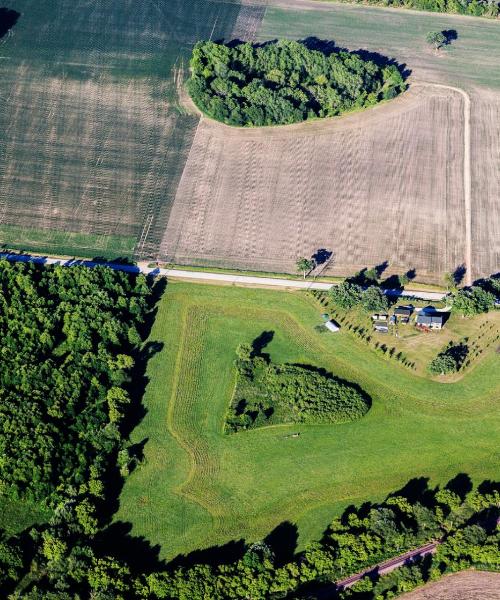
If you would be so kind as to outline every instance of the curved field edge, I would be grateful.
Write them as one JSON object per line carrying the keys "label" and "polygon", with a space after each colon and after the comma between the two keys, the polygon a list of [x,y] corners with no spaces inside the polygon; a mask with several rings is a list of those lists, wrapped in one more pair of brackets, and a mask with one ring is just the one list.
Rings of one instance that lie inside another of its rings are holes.
{"label": "curved field edge", "polygon": [[361,113],[369,112],[391,104],[405,96],[410,88],[410,85],[419,85],[406,82],[407,88],[391,99],[383,99],[372,105],[361,107],[355,107],[334,116],[316,117],[309,117],[303,120],[287,124],[245,125],[238,125],[226,123],[218,120],[202,109],[191,96],[186,89],[181,101],[183,107],[187,113],[196,115],[213,124],[226,129],[220,133],[224,134],[231,130],[242,131],[282,131],[295,130],[300,131],[304,128],[312,124],[335,123],[350,116],[358,115]]}
{"label": "curved field edge", "polygon": [[[145,399],[148,414],[134,433],[134,442],[145,442],[145,463],[126,481],[117,518],[133,522],[133,532],[161,545],[164,558],[241,538],[251,541],[263,537],[282,521],[289,520],[299,525],[300,544],[319,538],[331,518],[351,502],[378,499],[417,476],[429,477],[432,483],[442,483],[462,469],[477,480],[495,476],[497,460],[494,441],[500,431],[500,419],[494,397],[498,396],[500,382],[495,374],[495,356],[485,358],[459,383],[445,386],[414,375],[398,365],[388,363],[344,332],[336,336],[318,336],[312,329],[319,317],[319,311],[303,294],[187,284],[170,284],[162,301],[150,341],[164,341],[164,349],[152,358],[148,369],[149,384]],[[254,339],[264,330],[274,330],[275,336],[267,350],[275,361],[305,362],[330,369],[337,375],[358,383],[373,397],[373,407],[365,418],[349,424],[317,426],[294,425],[261,429],[226,436],[221,433],[222,422],[234,385],[233,358],[237,343]],[[285,436],[292,431],[301,431],[301,437],[293,440]]]}

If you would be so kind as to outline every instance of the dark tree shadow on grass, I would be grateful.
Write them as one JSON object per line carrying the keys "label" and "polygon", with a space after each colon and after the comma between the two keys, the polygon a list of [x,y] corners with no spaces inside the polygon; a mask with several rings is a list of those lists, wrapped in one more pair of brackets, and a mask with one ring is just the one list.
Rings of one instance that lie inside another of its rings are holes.
{"label": "dark tree shadow on grass", "polygon": [[211,566],[215,566],[232,563],[237,561],[243,557],[248,546],[243,539],[235,541],[231,541],[223,545],[209,547],[209,548],[194,551],[187,554],[180,554],[169,562],[169,568],[173,569],[180,567],[192,567],[198,564],[206,564]]}
{"label": "dark tree shadow on grass", "polygon": [[445,45],[449,45],[454,41],[458,39],[458,34],[456,30],[454,29],[451,29],[447,30],[443,30],[442,33],[444,35],[445,39]]}
{"label": "dark tree shadow on grass", "polygon": [[407,499],[412,504],[418,501],[425,506],[432,506],[434,503],[434,491],[429,486],[429,477],[417,477],[408,481],[402,488],[391,493],[388,497],[401,496]]}
{"label": "dark tree shadow on grass", "polygon": [[269,354],[263,354],[262,352],[265,347],[273,340],[274,336],[274,331],[263,331],[252,343],[252,356],[256,357],[258,356],[267,359],[268,361],[270,357]]}
{"label": "dark tree shadow on grass", "polygon": [[0,7],[0,38],[3,38],[16,24],[22,14],[14,10],[4,7]]}
{"label": "dark tree shadow on grass", "polygon": [[464,502],[466,495],[472,491],[473,487],[472,481],[469,475],[463,473],[459,473],[446,484],[444,488],[456,493]]}
{"label": "dark tree shadow on grass", "polygon": [[112,524],[98,534],[95,539],[95,548],[98,554],[114,556],[127,563],[135,574],[142,574],[166,569],[166,562],[160,559],[160,544],[153,545],[143,537],[131,535],[132,525],[129,523],[119,521]]}
{"label": "dark tree shadow on grass", "polygon": [[[149,380],[146,373],[149,360],[164,348],[163,342],[148,340],[133,355],[135,363],[129,377],[129,381],[125,385],[130,397],[130,404],[120,427],[122,438],[126,441],[132,432],[142,420],[147,412],[143,399]],[[108,470],[104,483],[106,491],[106,495],[99,507],[100,518],[103,524],[109,523],[114,513],[119,509],[119,499],[124,483],[115,462]],[[152,327],[158,311],[158,306],[166,287],[166,279],[159,279],[153,283],[149,294],[147,312],[145,320],[138,329],[142,340],[147,340],[151,333]],[[129,447],[130,467],[131,472],[143,458],[146,439],[140,443]]]}
{"label": "dark tree shadow on grass", "polygon": [[275,557],[275,564],[280,567],[293,559],[296,551],[298,540],[298,530],[297,526],[289,521],[284,521],[273,530],[264,540],[264,541],[271,549]]}

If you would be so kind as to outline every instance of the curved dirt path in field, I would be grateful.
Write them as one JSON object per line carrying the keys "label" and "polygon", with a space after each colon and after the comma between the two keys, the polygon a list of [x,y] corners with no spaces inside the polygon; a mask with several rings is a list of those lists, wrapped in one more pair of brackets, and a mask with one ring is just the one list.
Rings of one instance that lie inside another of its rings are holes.
{"label": "curved dirt path in field", "polygon": [[[277,125],[253,127],[240,127],[225,124],[206,115],[198,108],[187,93],[181,98],[184,109],[192,113],[199,115],[205,126],[210,128],[213,134],[221,138],[228,137],[244,138],[249,140],[267,138],[267,139],[286,138],[307,134],[313,135],[328,134],[334,131],[343,131],[385,120],[389,116],[406,112],[415,108],[421,100],[426,88],[435,85],[411,80],[407,90],[390,101],[381,102],[370,107],[332,117],[319,118],[286,125]],[[448,88],[443,84],[442,88]]]}

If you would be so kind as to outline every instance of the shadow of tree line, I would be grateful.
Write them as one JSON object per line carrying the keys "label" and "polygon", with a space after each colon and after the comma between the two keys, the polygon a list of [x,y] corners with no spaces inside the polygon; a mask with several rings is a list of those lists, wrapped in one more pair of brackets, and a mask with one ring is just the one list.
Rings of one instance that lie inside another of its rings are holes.
{"label": "shadow of tree line", "polygon": [[[253,540],[249,541],[242,538],[179,555],[168,561],[160,559],[160,544],[153,545],[145,537],[133,535],[131,523],[116,522],[109,525],[96,539],[96,547],[104,554],[111,554],[129,564],[133,572],[141,574],[164,570],[172,571],[178,568],[188,568],[203,564],[213,567],[232,564],[243,558]],[[279,524],[262,540],[272,552],[275,566],[280,567],[300,557],[301,553],[298,549],[299,531],[296,524],[286,520]],[[396,495],[405,498],[412,504],[419,503],[427,508],[435,508],[435,494],[439,488],[430,486],[428,477],[417,477],[410,480],[399,489],[387,495],[386,500]],[[463,500],[473,489],[473,483],[468,474],[460,473],[449,481],[444,488],[458,495]],[[340,518],[342,525],[348,525],[350,517],[355,514],[360,518],[368,517],[371,510],[377,507],[381,504],[368,501],[359,506],[351,504],[344,509]],[[500,492],[500,483],[485,479],[477,488],[481,494]],[[492,532],[497,527],[497,518],[492,512],[490,516],[481,514],[481,525]],[[331,532],[328,526],[319,542],[325,542]],[[474,515],[466,524],[471,525],[478,523],[479,515]],[[318,585],[313,583],[305,587],[312,590]],[[378,575],[375,568],[373,576]]]}

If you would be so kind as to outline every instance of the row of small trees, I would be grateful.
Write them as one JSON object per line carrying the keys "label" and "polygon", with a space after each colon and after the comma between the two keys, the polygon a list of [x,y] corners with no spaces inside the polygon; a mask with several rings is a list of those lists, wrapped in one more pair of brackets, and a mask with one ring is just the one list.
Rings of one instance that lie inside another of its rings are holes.
{"label": "row of small trees", "polygon": [[344,1],[385,6],[407,8],[427,11],[475,16],[496,17],[500,14],[500,6],[498,0],[344,0]]}

